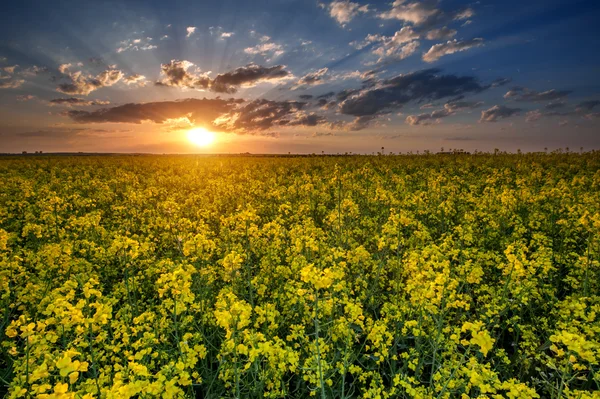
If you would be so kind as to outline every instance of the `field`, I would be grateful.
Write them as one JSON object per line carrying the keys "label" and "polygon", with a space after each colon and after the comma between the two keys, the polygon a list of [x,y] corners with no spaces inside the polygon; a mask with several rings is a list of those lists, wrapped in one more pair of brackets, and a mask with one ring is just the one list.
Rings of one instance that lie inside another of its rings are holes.
{"label": "field", "polygon": [[7,157],[0,159],[0,379],[7,398],[306,398],[600,398],[600,152],[548,154],[356,156],[338,157],[207,157],[189,156]]}

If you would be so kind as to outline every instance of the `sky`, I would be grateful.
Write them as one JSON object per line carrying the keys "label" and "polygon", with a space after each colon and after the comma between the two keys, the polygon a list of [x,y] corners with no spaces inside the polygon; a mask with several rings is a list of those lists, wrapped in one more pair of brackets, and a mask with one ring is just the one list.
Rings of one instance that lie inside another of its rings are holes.
{"label": "sky", "polygon": [[[472,2],[451,0],[340,1],[284,0],[154,1],[25,1],[3,3],[0,15],[0,153],[24,152],[223,153],[340,153],[407,152],[461,149],[468,151],[539,151],[568,147],[573,150],[600,149],[600,3],[596,0],[484,0]],[[213,134],[211,145],[198,145],[195,135]]]}

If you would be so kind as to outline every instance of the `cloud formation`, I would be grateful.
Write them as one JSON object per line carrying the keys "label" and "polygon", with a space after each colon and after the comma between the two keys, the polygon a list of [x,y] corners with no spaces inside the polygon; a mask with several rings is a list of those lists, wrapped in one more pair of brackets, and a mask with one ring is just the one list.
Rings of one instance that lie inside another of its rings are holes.
{"label": "cloud formation", "polygon": [[439,69],[428,69],[402,75],[387,79],[373,82],[370,86],[357,90],[346,90],[338,93],[338,100],[343,101],[340,105],[340,112],[347,115],[362,116],[384,114],[400,108],[410,102],[422,102],[439,100],[445,98],[455,98],[462,95],[478,93],[490,87],[481,85],[475,77],[470,76],[442,75]]}
{"label": "cloud formation", "polygon": [[121,53],[127,51],[143,51],[152,50],[158,48],[156,45],[151,44],[152,38],[150,37],[146,37],[144,38],[130,39],[119,42],[119,46],[116,50],[117,53]]}
{"label": "cloud formation", "polygon": [[426,37],[429,40],[448,40],[455,36],[457,33],[456,29],[451,29],[445,26],[444,27],[430,30],[431,31],[427,32]]}
{"label": "cloud formation", "polygon": [[474,38],[474,39],[463,41],[459,41],[455,39],[446,42],[433,45],[427,52],[423,54],[422,60],[429,63],[436,61],[443,56],[467,50],[476,47],[483,46],[483,39],[479,38]]}
{"label": "cloud formation", "polygon": [[163,75],[163,79],[156,82],[156,85],[163,86],[208,90],[219,93],[234,93],[242,86],[250,87],[262,82],[269,81],[278,81],[284,79],[292,78],[291,73],[285,69],[285,65],[276,65],[271,67],[267,67],[254,64],[250,64],[222,74],[217,75],[215,79],[210,78],[209,73],[194,73],[187,70],[195,64],[185,60],[172,60],[167,64],[161,64],[161,75]]}
{"label": "cloud formation", "polygon": [[222,93],[235,93],[240,86],[252,86],[264,81],[277,81],[293,77],[290,72],[286,70],[284,65],[276,65],[271,67],[267,67],[254,64],[250,64],[226,73],[217,75],[215,79],[210,82],[210,89],[215,92]]}
{"label": "cloud formation", "polygon": [[442,109],[432,111],[431,113],[424,113],[417,115],[408,115],[405,121],[411,125],[425,125],[433,123],[439,123],[440,119],[453,115],[461,111],[476,108],[481,106],[484,102],[466,101],[455,101],[446,103]]}
{"label": "cloud formation", "polygon": [[134,74],[123,78],[123,82],[128,85],[132,85],[145,86],[147,83],[146,78],[144,75],[138,74]]}
{"label": "cloud formation", "polygon": [[495,122],[501,119],[507,118],[513,115],[517,114],[523,110],[516,108],[512,108],[501,105],[496,105],[481,112],[481,117],[479,122]]}
{"label": "cloud formation", "polygon": [[327,76],[328,68],[326,67],[313,72],[308,73],[299,79],[295,86],[292,88],[297,88],[303,86],[313,86],[323,84],[327,80]]}
{"label": "cloud formation", "polygon": [[72,107],[85,106],[109,105],[111,101],[95,100],[87,100],[79,98],[73,97],[68,98],[60,98],[49,100],[48,104],[52,106],[55,105]]}
{"label": "cloud formation", "polygon": [[214,119],[234,109],[240,100],[228,99],[230,100],[218,99],[184,99],[186,100],[143,103],[132,103],[119,106],[91,111],[72,110],[67,111],[63,114],[78,123],[128,123],[139,124],[145,121],[148,121],[160,124],[168,120],[186,117],[193,122],[211,124]]}
{"label": "cloud formation", "polygon": [[360,43],[353,42],[351,44],[360,49],[372,44],[377,44],[374,48],[372,52],[379,57],[378,63],[389,59],[403,59],[413,54],[417,49],[419,45],[418,39],[422,36],[409,26],[405,26],[398,31],[392,36],[389,37],[376,34],[370,34]]}
{"label": "cloud formation", "polygon": [[285,53],[282,46],[275,43],[264,42],[253,47],[248,47],[244,49],[244,53],[251,55],[256,55],[269,56],[275,58],[280,56]]}
{"label": "cloud formation", "polygon": [[557,90],[553,89],[542,92],[522,87],[517,86],[508,91],[504,96],[505,99],[523,102],[546,102],[559,100],[565,98],[572,92],[568,90]]}
{"label": "cloud formation", "polygon": [[321,4],[322,8],[327,8],[331,17],[337,21],[340,25],[344,26],[360,13],[364,13],[368,12],[368,5],[361,6],[360,4],[352,2],[348,0],[343,1],[337,0],[332,2],[328,5]]}

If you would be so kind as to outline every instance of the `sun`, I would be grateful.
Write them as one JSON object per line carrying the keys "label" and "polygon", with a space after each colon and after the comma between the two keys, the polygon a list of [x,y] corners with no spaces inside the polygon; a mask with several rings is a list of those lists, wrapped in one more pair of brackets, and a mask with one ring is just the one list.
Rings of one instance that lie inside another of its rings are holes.
{"label": "sun", "polygon": [[187,134],[188,140],[192,143],[198,146],[202,147],[206,147],[211,145],[215,140],[215,134],[201,127],[197,127],[189,130]]}

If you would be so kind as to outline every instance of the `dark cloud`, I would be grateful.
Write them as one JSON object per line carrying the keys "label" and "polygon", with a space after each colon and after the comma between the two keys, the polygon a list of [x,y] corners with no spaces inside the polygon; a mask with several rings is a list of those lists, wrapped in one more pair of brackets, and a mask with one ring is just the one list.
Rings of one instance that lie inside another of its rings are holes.
{"label": "dark cloud", "polygon": [[119,106],[91,111],[70,110],[65,112],[64,115],[79,123],[130,123],[139,124],[145,121],[150,121],[156,123],[162,123],[170,119],[174,119],[186,117],[193,122],[210,123],[218,117],[231,111],[239,104],[240,100],[228,99],[230,100],[218,99],[184,99],[186,100],[143,103],[132,103]]}
{"label": "dark cloud", "polygon": [[335,133],[333,132],[315,132],[310,136],[314,138],[318,137],[322,137],[335,136]]}
{"label": "dark cloud", "polygon": [[503,86],[511,82],[513,80],[510,78],[499,78],[493,81],[492,82],[490,86],[493,88]]}
{"label": "dark cloud", "polygon": [[34,66],[29,67],[22,70],[20,74],[27,76],[35,76],[43,74],[50,73],[50,69],[49,68],[44,66],[42,67],[34,65]]}
{"label": "dark cloud", "polygon": [[301,100],[306,100],[304,101],[312,99],[315,96],[307,94],[303,94],[298,96]]}
{"label": "dark cloud", "polygon": [[264,81],[284,79],[292,76],[286,69],[284,65],[279,65],[267,67],[251,64],[238,68],[232,71],[217,75],[216,79],[211,79],[207,73],[193,73],[187,70],[195,64],[185,60],[172,60],[167,64],[161,64],[161,74],[164,76],[162,80],[156,82],[156,85],[173,87],[202,89],[220,93],[235,93],[240,86],[251,86]]}
{"label": "dark cloud", "polygon": [[415,125],[421,125],[435,123],[440,119],[448,116],[453,114],[452,112],[444,108],[445,109],[436,110],[430,113],[425,113],[417,115],[408,115],[405,121],[409,124],[414,126]]}
{"label": "dark cloud", "polygon": [[577,106],[577,110],[581,112],[590,111],[592,111],[596,106],[600,106],[600,100],[590,100],[592,101],[588,101],[580,102]]}
{"label": "dark cloud", "polygon": [[270,67],[265,67],[254,64],[250,64],[243,67],[239,67],[233,71],[218,75],[210,84],[212,91],[222,93],[232,93],[237,91],[237,87],[247,85],[253,85],[264,81],[284,79],[291,76],[290,72],[286,71],[284,65],[278,65]]}
{"label": "dark cloud", "polygon": [[229,131],[243,133],[261,131],[276,127],[301,125],[314,126],[324,120],[313,114],[307,114],[301,111],[307,104],[303,102],[289,101],[274,101],[263,99],[258,99],[242,105],[222,116],[215,121],[216,127]]}
{"label": "dark cloud", "polygon": [[62,114],[79,123],[134,123],[138,124],[147,121],[161,123],[181,118],[187,118],[189,122],[236,133],[252,133],[267,134],[266,130],[273,128],[289,126],[315,126],[327,123],[325,118],[317,114],[303,111],[307,103],[292,101],[273,101],[261,99],[248,102],[234,99],[188,99],[179,101],[169,101],[149,103],[131,104],[91,111],[69,110]]}
{"label": "dark cloud", "polygon": [[409,115],[405,121],[411,125],[424,125],[434,123],[438,123],[440,119],[453,115],[463,110],[474,109],[483,105],[483,102],[467,101],[453,101],[445,104],[443,109],[435,110],[430,113],[424,113],[417,115]]}
{"label": "dark cloud", "polygon": [[327,77],[328,68],[324,67],[314,72],[309,73],[300,78],[296,84],[295,88],[302,86],[309,86],[322,84],[326,81]]}
{"label": "dark cloud", "polygon": [[511,108],[501,105],[496,105],[486,110],[482,111],[481,115],[480,122],[495,122],[498,120],[510,117],[511,116],[517,114],[523,110],[516,108]]}
{"label": "dark cloud", "polygon": [[325,93],[316,97],[318,99],[327,99],[333,97],[335,94],[336,93],[332,91],[332,92]]}
{"label": "dark cloud", "polygon": [[391,9],[378,15],[381,19],[397,19],[421,28],[430,28],[444,25],[455,20],[464,20],[474,16],[474,11],[470,8],[448,11],[442,10],[439,6],[439,0],[433,0],[411,1],[401,0],[397,0],[392,3]]}
{"label": "dark cloud", "polygon": [[111,103],[109,101],[97,100],[92,101],[73,97],[69,98],[61,98],[53,99],[48,102],[50,106],[51,105],[73,106],[88,106],[107,105]]}
{"label": "dark cloud", "polygon": [[552,89],[547,91],[541,92],[526,88],[517,86],[508,91],[504,96],[505,99],[508,99],[523,102],[541,102],[554,101],[562,99],[569,95],[573,91],[565,90],[558,90]]}
{"label": "dark cloud", "polygon": [[441,75],[439,69],[427,69],[394,77],[377,82],[371,87],[355,90],[346,91],[338,93],[338,99],[342,101],[340,105],[340,112],[347,115],[360,116],[374,115],[387,113],[400,108],[410,102],[419,102],[432,101],[469,94],[478,93],[490,87],[481,85],[475,77],[469,76]]}
{"label": "dark cloud", "polygon": [[207,74],[195,74],[187,71],[189,68],[195,64],[185,60],[172,60],[166,64],[161,64],[161,75],[164,76],[162,80],[156,82],[156,85],[185,88],[193,88],[200,87],[205,89],[209,86],[210,79]]}
{"label": "dark cloud", "polygon": [[446,42],[433,45],[422,57],[423,61],[431,63],[436,61],[443,56],[467,50],[476,47],[483,46],[483,39],[479,38],[475,38],[470,40],[459,41],[455,39]]}

